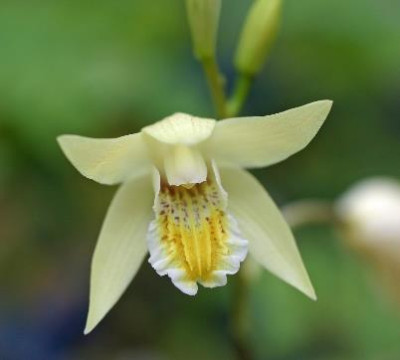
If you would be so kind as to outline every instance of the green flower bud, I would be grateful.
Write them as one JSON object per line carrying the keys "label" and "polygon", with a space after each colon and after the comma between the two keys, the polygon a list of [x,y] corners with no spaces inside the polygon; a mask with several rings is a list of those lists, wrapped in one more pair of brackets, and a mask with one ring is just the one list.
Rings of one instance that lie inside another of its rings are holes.
{"label": "green flower bud", "polygon": [[236,52],[235,59],[235,65],[238,71],[250,75],[254,75],[259,72],[266,59],[269,50],[272,44],[275,39],[280,18],[281,0],[255,0],[247,16]]}
{"label": "green flower bud", "polygon": [[221,0],[186,0],[186,6],[188,19],[192,37],[194,55],[200,60],[211,58],[215,56],[216,41],[221,7]]}

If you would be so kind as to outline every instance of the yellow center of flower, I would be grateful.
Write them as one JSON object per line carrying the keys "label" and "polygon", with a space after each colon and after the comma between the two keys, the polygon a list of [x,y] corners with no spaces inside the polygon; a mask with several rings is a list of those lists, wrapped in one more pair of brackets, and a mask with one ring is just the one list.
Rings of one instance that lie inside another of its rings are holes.
{"label": "yellow center of flower", "polygon": [[217,186],[209,180],[200,184],[195,184],[191,187],[183,186],[162,186],[159,197],[159,206],[156,219],[162,244],[172,263],[179,268],[184,268],[188,280],[197,281],[209,281],[213,271],[217,269],[222,256],[230,254],[226,242],[228,235],[228,223],[226,214],[224,210]]}
{"label": "yellow center of flower", "polygon": [[210,170],[206,181],[176,186],[169,184],[165,179],[161,180],[160,188],[157,192],[154,206],[155,218],[151,223],[148,230],[148,244],[150,255],[149,262],[160,276],[168,275],[175,286],[185,293],[194,296],[198,290],[198,283],[209,288],[226,285],[227,275],[236,273],[247,254],[248,242],[241,237],[236,220],[227,211],[227,195],[221,185],[215,169]]}

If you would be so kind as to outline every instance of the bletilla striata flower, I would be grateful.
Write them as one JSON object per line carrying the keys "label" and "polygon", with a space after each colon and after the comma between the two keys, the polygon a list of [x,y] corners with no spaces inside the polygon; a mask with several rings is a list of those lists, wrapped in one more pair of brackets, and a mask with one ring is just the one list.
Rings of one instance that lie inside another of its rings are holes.
{"label": "bletilla striata flower", "polygon": [[147,253],[150,253],[149,262],[159,275],[168,275],[175,286],[186,294],[196,295],[199,284],[209,288],[226,285],[227,275],[236,273],[248,252],[264,267],[314,300],[315,294],[291,232],[276,206],[259,182],[243,168],[263,167],[282,161],[305,147],[316,134],[330,111],[331,101],[319,101],[270,116],[234,118],[218,121],[177,113],[143,129],[138,133],[114,139],[95,139],[72,135],[59,136],[58,140],[63,152],[81,174],[100,183],[109,185],[122,184],[111,203],[100,234],[92,262],[89,312],[85,333],[89,333],[116,303],[134,277]]}

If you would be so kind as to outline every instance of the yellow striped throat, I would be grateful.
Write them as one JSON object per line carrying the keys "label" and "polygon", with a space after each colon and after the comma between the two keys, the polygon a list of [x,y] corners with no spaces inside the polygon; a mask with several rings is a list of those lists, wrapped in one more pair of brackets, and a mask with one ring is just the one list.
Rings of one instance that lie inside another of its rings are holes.
{"label": "yellow striped throat", "polygon": [[195,295],[199,289],[197,283],[209,288],[226,285],[227,275],[236,273],[247,254],[247,241],[241,237],[236,221],[227,211],[227,195],[221,185],[216,170],[208,171],[207,180],[202,183],[173,186],[161,180],[160,188],[154,204],[155,220],[151,222],[148,233],[148,242],[150,254],[149,262],[160,276],[168,275],[176,287],[185,293],[191,295]]}

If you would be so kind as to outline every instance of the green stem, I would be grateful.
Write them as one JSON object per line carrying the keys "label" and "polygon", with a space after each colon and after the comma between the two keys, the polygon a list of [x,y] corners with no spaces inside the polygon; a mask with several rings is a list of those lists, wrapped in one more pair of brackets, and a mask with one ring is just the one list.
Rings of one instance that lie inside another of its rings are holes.
{"label": "green stem", "polygon": [[227,117],[226,100],[224,89],[224,81],[222,75],[221,75],[215,58],[206,58],[202,60],[203,69],[206,75],[212,97],[218,118],[222,119],[223,118]]}
{"label": "green stem", "polygon": [[250,347],[248,343],[249,315],[249,303],[250,283],[246,271],[246,262],[244,262],[239,272],[235,277],[234,289],[232,307],[231,324],[231,328],[234,346],[238,360],[249,360],[253,359]]}
{"label": "green stem", "polygon": [[227,110],[228,116],[233,117],[239,114],[248,96],[253,80],[252,76],[246,74],[240,73],[237,77],[232,97],[229,100],[227,104]]}
{"label": "green stem", "polygon": [[[244,263],[241,270],[234,279],[235,283],[232,302],[231,325],[232,338],[238,360],[252,360],[251,349],[248,343],[249,301],[250,283],[246,268],[246,263]],[[237,115],[241,109],[248,94],[252,80],[249,76],[241,76],[238,78],[232,100],[228,103],[225,95],[223,78],[220,72],[215,58],[206,58],[202,60],[203,69],[206,75],[212,97],[218,118],[222,119],[231,116]]]}
{"label": "green stem", "polygon": [[291,227],[299,227],[305,225],[311,224],[328,223],[333,223],[337,220],[331,203],[323,200],[313,200],[309,199],[307,200],[301,200],[288,204],[281,209],[284,216],[287,221]]}

